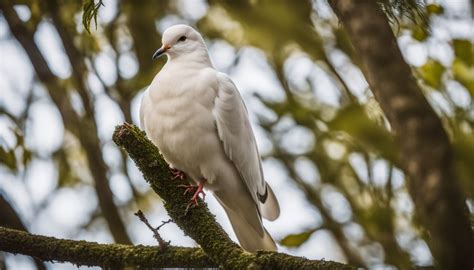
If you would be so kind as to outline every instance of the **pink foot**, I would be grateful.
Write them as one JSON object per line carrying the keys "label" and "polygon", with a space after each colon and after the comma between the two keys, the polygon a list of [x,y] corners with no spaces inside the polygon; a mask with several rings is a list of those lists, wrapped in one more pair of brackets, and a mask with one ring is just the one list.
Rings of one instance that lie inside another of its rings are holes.
{"label": "pink foot", "polygon": [[173,180],[179,179],[182,180],[185,178],[185,175],[183,171],[177,169],[171,168],[171,172],[173,176],[172,179]]}
{"label": "pink foot", "polygon": [[187,184],[181,184],[183,185],[179,185],[177,186],[185,189],[185,190],[183,194],[184,195],[188,193],[189,192],[194,192],[194,189],[196,189],[196,186],[189,184],[185,185]]}
{"label": "pink foot", "polygon": [[200,194],[202,194],[202,199],[205,200],[205,197],[206,195],[203,189],[204,185],[205,185],[206,181],[204,178],[203,180],[199,181],[198,186],[190,185],[179,185],[178,187],[186,188],[184,194],[187,194],[189,192],[194,192],[194,193],[187,207],[187,209],[191,207],[192,206],[194,207],[199,205],[198,200]]}
{"label": "pink foot", "polygon": [[198,184],[197,189],[194,194],[191,200],[194,204],[196,207],[198,204],[197,198],[198,199],[200,194],[202,194],[202,199],[205,200],[205,197],[206,195],[203,189],[204,185],[207,182],[204,180],[200,180]]}

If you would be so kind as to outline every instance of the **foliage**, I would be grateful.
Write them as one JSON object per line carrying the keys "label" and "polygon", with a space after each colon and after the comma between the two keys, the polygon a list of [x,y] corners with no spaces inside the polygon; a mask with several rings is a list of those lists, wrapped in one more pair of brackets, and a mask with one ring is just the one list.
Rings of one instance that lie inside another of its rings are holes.
{"label": "foliage", "polygon": [[96,4],[94,0],[88,0],[84,2],[83,7],[83,25],[86,30],[86,31],[90,33],[90,24],[93,19],[95,24],[97,27],[97,16],[99,8],[103,5],[102,0],[99,0],[97,4]]}
{"label": "foliage", "polygon": [[311,229],[300,233],[288,235],[281,240],[280,243],[281,244],[288,247],[298,247],[300,246],[310,238],[313,233],[317,231],[317,229]]}

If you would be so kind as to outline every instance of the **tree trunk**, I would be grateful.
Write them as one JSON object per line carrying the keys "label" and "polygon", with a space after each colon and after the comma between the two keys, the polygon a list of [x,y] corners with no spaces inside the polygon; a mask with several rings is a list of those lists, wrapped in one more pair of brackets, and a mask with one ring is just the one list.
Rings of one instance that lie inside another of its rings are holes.
{"label": "tree trunk", "polygon": [[453,166],[453,156],[450,142],[441,122],[420,90],[410,68],[404,60],[386,17],[375,0],[351,0],[344,1],[330,0],[330,4],[344,26],[361,61],[363,72],[376,98],[388,119],[392,127],[401,150],[400,160],[403,168],[409,179],[409,190],[415,205],[415,210],[423,225],[428,229],[430,236],[429,244],[437,264],[441,269],[472,269],[474,252],[472,235],[464,195],[460,190]]}

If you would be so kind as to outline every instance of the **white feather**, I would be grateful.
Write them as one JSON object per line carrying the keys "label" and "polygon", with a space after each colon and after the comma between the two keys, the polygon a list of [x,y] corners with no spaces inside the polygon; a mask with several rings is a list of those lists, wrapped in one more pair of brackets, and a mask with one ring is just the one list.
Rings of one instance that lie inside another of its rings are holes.
{"label": "white feather", "polygon": [[[229,77],[222,73],[218,73],[217,76],[219,87],[215,101],[213,111],[219,136],[223,144],[225,151],[236,167],[243,180],[247,186],[255,203],[265,218],[272,220],[276,219],[279,214],[279,205],[271,189],[264,179],[260,156],[258,150],[255,139],[248,116],[248,113],[242,98],[235,85]],[[259,196],[264,198],[260,201]]]}

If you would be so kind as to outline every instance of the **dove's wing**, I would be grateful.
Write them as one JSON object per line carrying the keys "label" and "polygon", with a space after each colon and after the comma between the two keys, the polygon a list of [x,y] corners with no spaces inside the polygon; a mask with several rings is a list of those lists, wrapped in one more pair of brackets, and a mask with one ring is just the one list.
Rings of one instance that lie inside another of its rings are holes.
{"label": "dove's wing", "polygon": [[141,129],[145,130],[144,119],[145,115],[145,111],[147,108],[148,104],[148,90],[147,90],[143,93],[141,101],[139,114],[140,126]]}
{"label": "dove's wing", "polygon": [[263,178],[262,166],[254,135],[249,120],[247,110],[238,90],[230,78],[226,75],[222,73],[218,73],[217,77],[219,86],[213,109],[213,114],[215,119],[219,137],[223,144],[224,148],[226,154],[236,167],[258,208],[262,210],[263,217],[273,220],[279,215],[279,208],[278,203],[272,191]]}

